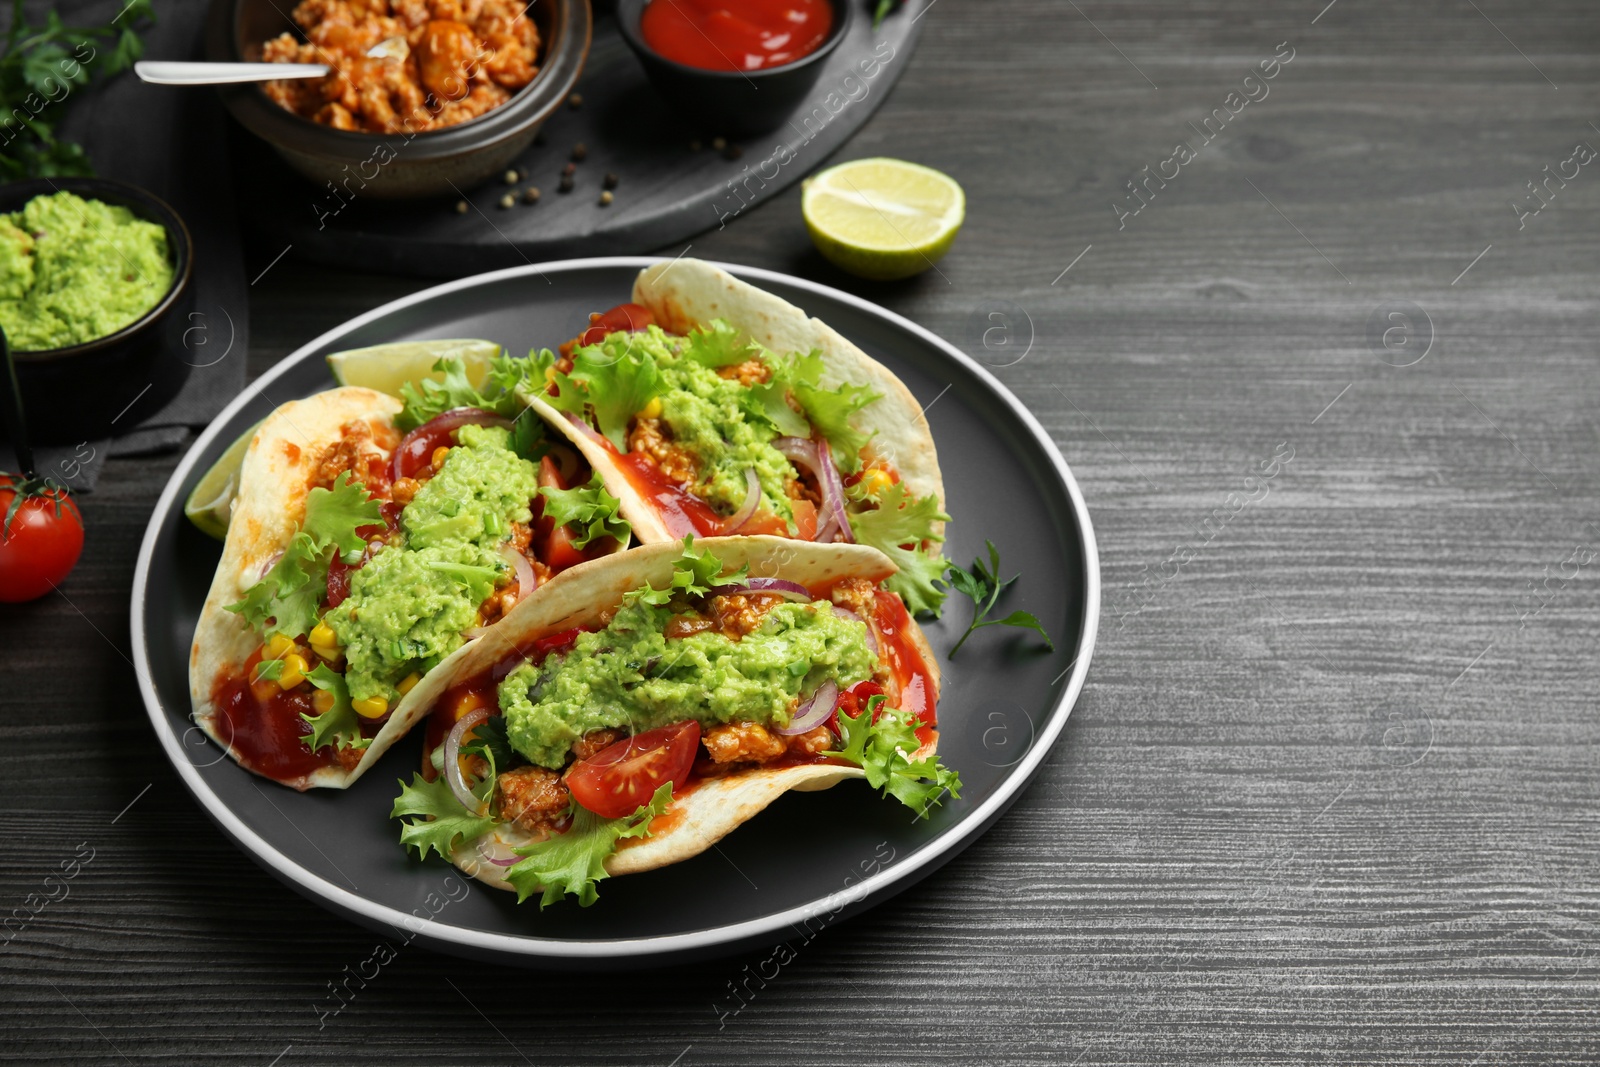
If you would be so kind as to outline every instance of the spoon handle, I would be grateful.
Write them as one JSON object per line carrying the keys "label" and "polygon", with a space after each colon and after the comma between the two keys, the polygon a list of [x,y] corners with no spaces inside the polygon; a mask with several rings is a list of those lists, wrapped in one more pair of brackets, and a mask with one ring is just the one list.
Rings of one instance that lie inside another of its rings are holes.
{"label": "spoon handle", "polygon": [[7,435],[11,442],[24,478],[31,481],[36,479],[36,470],[26,425],[14,360],[4,331],[0,328],[0,354],[3,358],[3,373],[0,377],[0,391],[4,392],[3,416]]}
{"label": "spoon handle", "polygon": [[166,85],[212,85],[327,76],[331,68],[321,64],[162,61],[139,61],[133,66],[137,75],[143,82]]}

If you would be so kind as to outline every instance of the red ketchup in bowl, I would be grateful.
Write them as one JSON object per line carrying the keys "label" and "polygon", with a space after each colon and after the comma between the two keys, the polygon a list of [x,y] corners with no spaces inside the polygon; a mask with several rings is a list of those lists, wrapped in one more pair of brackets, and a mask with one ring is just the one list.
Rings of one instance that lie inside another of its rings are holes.
{"label": "red ketchup in bowl", "polygon": [[753,71],[789,64],[819,49],[834,26],[834,12],[831,0],[650,0],[642,12],[640,30],[647,45],[663,58],[692,67],[721,71]]}

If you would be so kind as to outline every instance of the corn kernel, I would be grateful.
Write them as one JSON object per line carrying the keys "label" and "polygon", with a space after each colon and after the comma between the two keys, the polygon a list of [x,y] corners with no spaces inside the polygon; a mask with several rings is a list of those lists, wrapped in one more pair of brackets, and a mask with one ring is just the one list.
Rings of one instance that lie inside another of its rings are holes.
{"label": "corn kernel", "polygon": [[552,365],[545,368],[544,376],[547,382],[554,382],[558,373],[554,365]]}
{"label": "corn kernel", "polygon": [[475,692],[467,692],[458,698],[453,709],[453,718],[458,721],[470,712],[486,705],[482,694]]}
{"label": "corn kernel", "polygon": [[312,698],[313,707],[318,714],[325,714],[334,708],[336,698],[332,692],[319,689],[313,693]]}
{"label": "corn kernel", "polygon": [[325,621],[320,621],[310,630],[309,641],[313,646],[320,645],[337,648],[339,643],[337,636],[331,628]]}
{"label": "corn kernel", "polygon": [[396,689],[401,696],[408,694],[418,683],[421,679],[421,675],[417,672],[413,672],[396,684]]}
{"label": "corn kernel", "polygon": [[352,701],[352,706],[355,711],[362,716],[371,719],[380,718],[388,712],[388,702],[386,698],[380,695],[369,698],[358,699]]}
{"label": "corn kernel", "polygon": [[859,485],[868,496],[876,497],[889,487],[892,483],[892,479],[887,472],[879,468],[871,468],[865,472],[860,480]]}
{"label": "corn kernel", "polygon": [[431,455],[430,464],[435,471],[440,470],[450,450],[449,446],[440,446],[435,449]]}
{"label": "corn kernel", "polygon": [[263,658],[268,659],[281,659],[295,649],[295,642],[284,634],[274,634],[266,644],[266,653]]}
{"label": "corn kernel", "polygon": [[305,658],[296,652],[291,652],[283,657],[283,666],[277,681],[280,688],[286,691],[294,688],[303,682],[309,666]]}
{"label": "corn kernel", "polygon": [[659,418],[663,410],[663,406],[660,397],[653,397],[639,413],[639,417],[650,418]]}
{"label": "corn kernel", "polygon": [[314,653],[322,659],[331,662],[339,660],[343,654],[342,648],[335,646],[328,646],[315,643],[312,643],[311,648]]}

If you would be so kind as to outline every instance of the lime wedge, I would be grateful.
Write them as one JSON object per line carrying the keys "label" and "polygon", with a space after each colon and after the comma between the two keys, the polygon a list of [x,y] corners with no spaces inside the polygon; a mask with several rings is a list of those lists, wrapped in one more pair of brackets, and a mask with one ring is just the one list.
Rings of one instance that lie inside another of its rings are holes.
{"label": "lime wedge", "polygon": [[840,164],[811,177],[803,186],[802,212],[814,243],[822,255],[847,272],[870,280],[890,280],[908,277],[928,269],[949,250],[964,220],[964,194],[959,184],[941,172],[916,164],[889,158],[868,158]]}
{"label": "lime wedge", "polygon": [[475,388],[480,388],[491,362],[499,353],[499,345],[489,341],[468,339],[452,339],[390,343],[334,353],[326,357],[333,376],[340,385],[365,387],[399,398],[401,384],[427,379],[442,382],[443,374],[432,369],[441,358],[452,357],[463,361],[469,382]]}
{"label": "lime wedge", "polygon": [[246,451],[260,423],[258,422],[237,439],[220,457],[194,487],[185,504],[185,516],[201,531],[219,540],[224,540],[230,520],[232,504],[238,489],[240,468]]}

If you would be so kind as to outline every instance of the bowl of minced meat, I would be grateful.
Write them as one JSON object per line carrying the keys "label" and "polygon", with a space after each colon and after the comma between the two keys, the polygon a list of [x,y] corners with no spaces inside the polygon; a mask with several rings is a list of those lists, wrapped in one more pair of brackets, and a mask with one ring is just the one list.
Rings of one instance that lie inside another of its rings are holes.
{"label": "bowl of minced meat", "polygon": [[223,0],[212,5],[207,37],[207,59],[326,64],[332,69],[326,77],[224,86],[221,96],[235,118],[342,205],[360,197],[397,198],[450,194],[504,172],[575,85],[589,48],[592,18],[587,0],[303,0],[291,9],[272,0]]}

